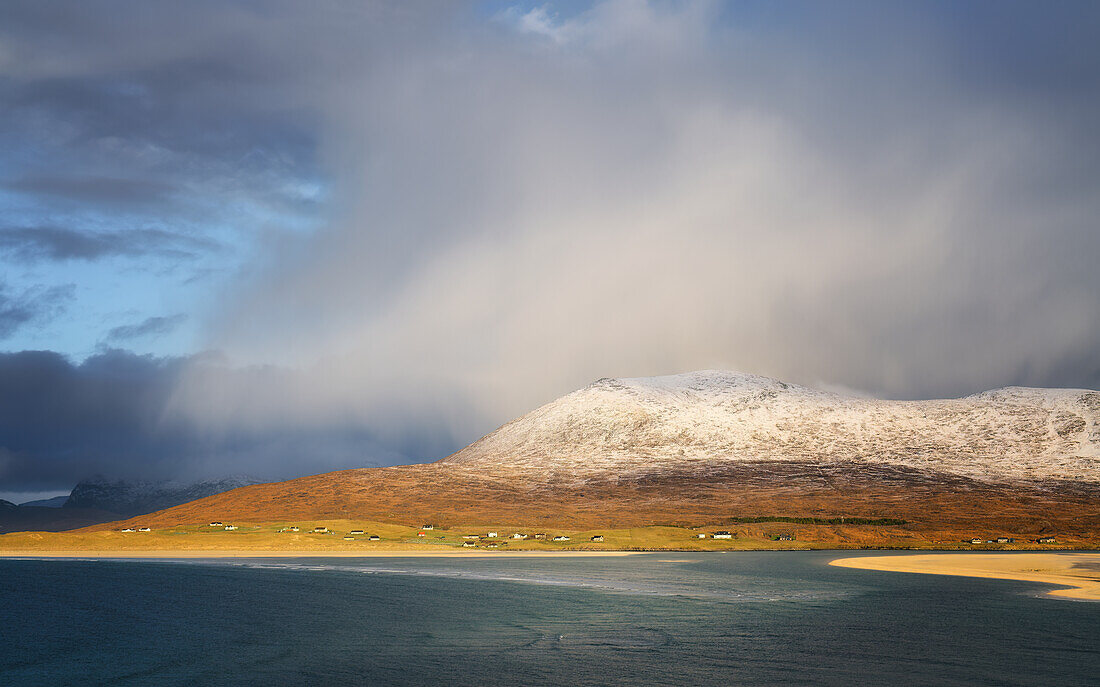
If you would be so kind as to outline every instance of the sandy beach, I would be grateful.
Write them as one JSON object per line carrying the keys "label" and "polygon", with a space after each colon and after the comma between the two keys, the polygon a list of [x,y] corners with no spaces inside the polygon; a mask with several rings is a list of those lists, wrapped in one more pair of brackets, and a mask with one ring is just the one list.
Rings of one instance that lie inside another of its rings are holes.
{"label": "sandy beach", "polygon": [[1100,601],[1100,553],[1045,553],[991,554],[946,554],[898,555],[836,559],[829,563],[834,566],[869,570],[946,575],[1038,582],[1068,587],[1047,592],[1051,596],[1083,600]]}

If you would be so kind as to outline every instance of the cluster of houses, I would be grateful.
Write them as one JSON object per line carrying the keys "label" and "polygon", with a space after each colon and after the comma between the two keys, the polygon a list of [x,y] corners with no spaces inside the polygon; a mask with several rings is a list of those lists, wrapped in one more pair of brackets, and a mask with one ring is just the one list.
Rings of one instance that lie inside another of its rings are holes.
{"label": "cluster of houses", "polygon": [[[325,526],[316,526],[310,532],[311,534],[334,535],[337,533]],[[348,532],[343,538],[345,540],[354,541],[358,537],[365,535],[365,531],[360,529],[356,529]],[[368,541],[381,541],[380,535],[370,535],[366,537]],[[279,531],[291,531],[296,532],[300,529],[296,527],[289,527]]]}
{"label": "cluster of houses", "polygon": [[[466,548],[476,547],[479,542],[483,542],[486,548],[499,548],[502,542],[498,539],[510,539],[519,541],[532,539],[539,540],[547,540],[557,542],[566,542],[571,541],[571,537],[564,535],[551,536],[543,532],[536,532],[532,534],[521,532],[516,532],[503,538],[498,531],[489,531],[483,534],[468,534],[462,535],[463,542],[462,546]],[[589,542],[604,542],[604,535],[597,534],[590,537]],[[423,537],[425,532],[419,531],[416,536]]]}
{"label": "cluster of houses", "polygon": [[129,528],[124,528],[119,531],[123,532],[127,533],[132,532],[151,532],[151,528],[147,527],[132,528],[128,527]]}
{"label": "cluster of houses", "polygon": [[[979,537],[975,537],[965,542],[973,545],[986,544],[1013,544],[1018,541],[1014,538],[1001,536],[994,539],[983,539]],[[1040,544],[1054,544],[1058,543],[1056,537],[1052,536],[1044,536],[1031,541]]]}
{"label": "cluster of houses", "polygon": [[[462,546],[468,548],[475,547],[480,544],[488,548],[498,548],[504,543],[499,539],[509,539],[519,541],[531,539],[558,542],[570,542],[572,537],[565,535],[552,536],[544,532],[535,532],[530,534],[525,532],[514,532],[503,537],[499,531],[489,531],[483,534],[468,534],[462,535],[463,542]],[[365,536],[368,541],[380,541],[381,537],[377,535],[367,535],[363,529],[353,529],[342,536],[343,540],[352,541]],[[306,531],[311,534],[326,535],[337,535],[338,533],[325,526],[317,526]],[[228,531],[238,530],[238,526],[212,520],[207,526]],[[418,538],[427,537],[426,533],[437,529],[431,524],[425,524],[415,533]],[[302,531],[299,526],[291,525],[276,529],[280,533],[298,533]],[[121,532],[148,532],[152,530],[147,527],[125,528]],[[599,543],[606,541],[603,534],[589,536],[589,542]],[[712,535],[716,538],[729,538],[733,536],[726,532],[717,532]],[[699,538],[706,538],[706,534],[700,534]]]}
{"label": "cluster of houses", "polygon": [[[979,537],[975,537],[965,542],[973,545],[982,544],[1011,544],[1016,543],[1016,539],[1002,536],[994,539],[983,539]],[[1052,543],[1054,538],[1049,538]],[[1038,540],[1040,544],[1044,540]]]}
{"label": "cluster of houses", "polygon": [[[701,539],[707,539],[708,536],[714,539],[721,539],[726,540],[735,538],[735,535],[729,531],[716,531],[708,535],[707,533],[701,532],[696,534],[696,538]],[[789,534],[780,534],[772,537],[772,541],[794,541],[794,536]]]}
{"label": "cluster of houses", "polygon": [[[366,533],[362,530],[352,530],[344,538],[350,540],[354,540],[357,536],[361,536]],[[381,541],[381,536],[374,534],[367,536],[367,541]]]}
{"label": "cluster of houses", "polygon": [[[549,537],[546,533],[538,532],[531,534],[520,532],[515,532],[507,537],[514,540],[526,540],[530,539],[541,540],[545,540]],[[490,540],[500,538],[500,533],[495,531],[490,531],[484,534],[468,534],[462,535],[462,539],[470,541]],[[570,541],[570,537],[562,535],[551,537],[551,541]],[[591,538],[591,541],[603,541],[603,535],[596,535]],[[423,532],[418,532],[418,536],[423,536]]]}
{"label": "cluster of houses", "polygon": [[[217,521],[213,521],[208,524],[208,527],[230,531],[238,530],[238,526]],[[335,535],[336,532],[324,526],[317,526],[308,531],[312,534]],[[366,534],[364,530],[356,529],[349,532],[342,538],[346,540],[353,540]],[[276,532],[281,533],[299,533],[302,529],[298,526],[292,525],[277,529]],[[151,531],[146,527],[136,529],[128,528],[122,530],[123,532],[144,531]],[[366,538],[370,541],[380,541],[381,538],[377,535],[371,535]]]}

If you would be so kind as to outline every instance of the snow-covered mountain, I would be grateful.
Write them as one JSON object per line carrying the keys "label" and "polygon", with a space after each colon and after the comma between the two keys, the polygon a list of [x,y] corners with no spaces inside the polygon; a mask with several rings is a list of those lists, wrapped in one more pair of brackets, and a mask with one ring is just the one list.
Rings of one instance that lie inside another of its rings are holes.
{"label": "snow-covered mountain", "polygon": [[66,508],[92,508],[128,516],[148,513],[245,486],[257,484],[261,481],[244,476],[233,476],[191,483],[110,480],[100,477],[84,480],[77,484],[64,504]]}
{"label": "snow-covered mountain", "polygon": [[848,397],[785,383],[765,377],[722,371],[702,371],[669,376],[627,379],[603,379],[520,417],[441,462],[448,465],[492,473],[509,472],[531,479],[560,480],[642,476],[670,470],[708,472],[736,463],[794,462],[876,466],[889,465],[992,482],[1043,482],[1051,480],[1100,483],[1100,391],[1009,387],[958,399],[919,401],[887,401]]}
{"label": "snow-covered mountain", "polygon": [[851,398],[744,374],[706,371],[665,377],[600,380],[513,421],[453,455],[433,463],[340,471],[238,489],[109,526],[163,526],[216,520],[261,523],[335,519],[488,528],[503,523],[526,528],[630,528],[657,525],[703,525],[733,529],[730,519],[781,517],[904,521],[903,525],[836,523],[799,529],[798,540],[858,546],[938,545],[994,535],[1022,540],[1051,535],[1070,546],[1091,547],[1100,542],[1100,391],[1005,388],[961,399],[909,402]]}

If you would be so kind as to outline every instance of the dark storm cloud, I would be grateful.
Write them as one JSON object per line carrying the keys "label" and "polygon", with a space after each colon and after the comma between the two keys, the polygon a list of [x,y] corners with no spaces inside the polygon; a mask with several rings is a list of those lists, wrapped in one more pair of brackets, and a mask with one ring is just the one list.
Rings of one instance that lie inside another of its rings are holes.
{"label": "dark storm cloud", "polygon": [[217,249],[217,244],[209,239],[194,237],[159,229],[138,229],[111,232],[83,231],[63,227],[49,226],[11,227],[0,229],[0,252],[7,252],[23,260],[91,260],[119,256],[134,257],[153,254],[183,259],[193,258],[202,253]]}
{"label": "dark storm cloud", "polygon": [[[217,476],[242,471],[269,479],[400,460],[400,455],[377,448],[370,435],[355,427],[330,423],[323,428],[291,423],[261,431],[245,427],[216,433],[173,418],[168,410],[176,383],[185,366],[206,364],[203,358],[156,358],[114,349],[91,357],[78,365],[51,351],[30,351],[0,354],[0,483],[10,490],[69,489],[77,480],[95,474],[132,479],[190,478],[197,476]],[[278,369],[227,371],[222,373],[258,375],[278,385]]]}
{"label": "dark storm cloud", "polygon": [[[552,2],[486,12],[451,3],[4,3],[0,10],[0,146],[9,200],[39,199],[43,217],[13,221],[0,242],[13,257],[61,260],[198,251],[159,235],[126,234],[111,222],[70,223],[48,216],[47,199],[124,214],[150,213],[185,222],[212,209],[262,206],[274,222],[296,212],[320,211],[327,223],[314,234],[262,233],[254,258],[218,297],[205,340],[250,368],[185,361],[144,363],[163,418],[128,424],[136,449],[128,453],[86,427],[94,452],[65,475],[117,453],[121,465],[198,471],[200,430],[221,436],[211,453],[253,461],[291,426],[296,437],[368,435],[399,453],[428,458],[593,379],[722,367],[906,398],[955,396],[1009,384],[1100,386],[1100,135],[1100,6],[1095,3],[887,2],[722,3],[610,1],[559,13]],[[86,364],[67,367],[81,385],[96,376]],[[37,463],[61,475],[66,452]],[[149,180],[153,187],[117,185],[89,180]],[[315,190],[317,179],[331,180],[331,200]],[[40,446],[18,449],[19,455],[47,455]]]}
{"label": "dark storm cloud", "polygon": [[[295,65],[318,63],[294,46],[316,52],[316,42],[292,40],[294,26],[267,16],[276,6],[261,11],[245,4],[197,3],[184,10],[164,3],[110,2],[95,8],[81,3],[10,2],[0,7],[0,158],[0,172],[7,201],[18,210],[18,225],[126,228],[153,224],[174,231],[239,233],[238,242],[248,242],[247,233],[285,218],[289,224],[316,213],[316,203],[300,188],[317,183],[315,110],[309,105],[308,84]],[[120,235],[37,237],[42,242],[77,244],[76,257],[120,251],[145,254],[161,239],[147,232],[125,242]],[[258,30],[258,24],[269,24],[274,31]]]}
{"label": "dark storm cloud", "polygon": [[170,316],[156,316],[150,317],[139,323],[114,327],[107,333],[107,340],[114,342],[120,342],[152,336],[161,336],[172,332],[188,318],[183,313]]}
{"label": "dark storm cloud", "polygon": [[171,189],[169,185],[154,181],[118,178],[98,177],[62,177],[39,176],[19,178],[3,185],[9,189],[30,194],[82,201],[114,203],[152,203],[166,199]]}
{"label": "dark storm cloud", "polygon": [[12,293],[0,282],[0,340],[7,339],[22,327],[30,324],[46,322],[60,314],[73,298],[74,285],[32,288],[17,294]]}

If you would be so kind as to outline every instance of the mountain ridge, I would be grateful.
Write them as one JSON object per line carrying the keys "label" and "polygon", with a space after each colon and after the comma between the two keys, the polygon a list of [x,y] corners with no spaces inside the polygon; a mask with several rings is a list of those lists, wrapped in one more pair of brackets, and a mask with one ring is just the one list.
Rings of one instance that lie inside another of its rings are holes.
{"label": "mountain ridge", "polygon": [[101,475],[81,480],[73,489],[63,507],[93,509],[113,512],[125,516],[141,515],[242,487],[262,483],[258,480],[244,475],[234,475],[225,477],[206,479],[193,482],[109,480]]}
{"label": "mountain ridge", "polygon": [[216,521],[289,522],[334,519],[404,524],[503,525],[550,528],[694,526],[773,516],[829,520],[839,518],[903,520],[906,525],[879,529],[850,524],[805,526],[799,539],[841,546],[931,546],[973,537],[975,531],[1005,533],[1018,538],[1055,533],[1075,546],[1100,546],[1100,472],[1094,454],[1100,409],[1100,393],[1090,390],[1000,389],[966,398],[931,401],[882,401],[849,397],[752,375],[705,371],[658,378],[602,379],[513,420],[452,455],[432,463],[347,470],[238,489],[91,530],[133,526],[171,527]]}
{"label": "mountain ridge", "polygon": [[6,506],[7,502],[0,502],[0,533],[23,531],[62,531],[146,514],[180,505],[244,486],[258,484],[258,480],[238,475],[189,483],[166,481],[142,481],[110,480],[101,476],[81,480],[67,496]]}
{"label": "mountain ridge", "polygon": [[633,474],[653,470],[736,460],[827,460],[887,464],[939,471],[976,479],[1038,482],[1055,479],[1100,482],[1100,395],[1097,391],[1008,387],[956,399],[909,401],[863,399],[804,387],[761,376],[710,370],[662,377],[602,379],[547,404],[501,427],[441,462],[515,471],[547,470],[559,479],[601,473]]}

